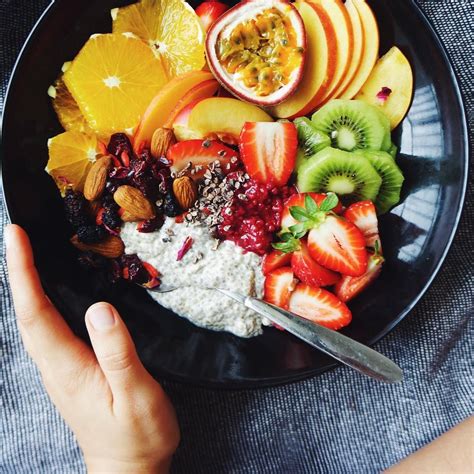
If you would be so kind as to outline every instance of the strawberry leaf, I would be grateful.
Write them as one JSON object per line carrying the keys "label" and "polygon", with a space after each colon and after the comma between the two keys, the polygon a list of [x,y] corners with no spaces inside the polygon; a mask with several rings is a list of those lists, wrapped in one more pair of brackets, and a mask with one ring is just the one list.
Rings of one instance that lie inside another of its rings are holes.
{"label": "strawberry leaf", "polygon": [[319,209],[317,204],[313,198],[309,195],[308,194],[305,198],[305,207],[307,211],[309,214],[313,214],[317,212]]}
{"label": "strawberry leaf", "polygon": [[295,219],[300,222],[304,222],[309,220],[311,218],[305,208],[298,206],[291,206],[289,209],[291,216]]}
{"label": "strawberry leaf", "polygon": [[295,239],[298,239],[303,238],[307,231],[307,227],[304,223],[300,223],[290,227],[289,230],[293,235]]}
{"label": "strawberry leaf", "polygon": [[332,193],[328,193],[326,197],[321,204],[319,209],[323,212],[329,212],[337,206],[339,202],[339,200],[336,194]]}
{"label": "strawberry leaf", "polygon": [[282,241],[271,245],[273,248],[281,251],[284,253],[292,253],[300,248],[300,244],[298,239],[294,238],[292,234],[288,232],[281,234],[280,239],[281,237]]}

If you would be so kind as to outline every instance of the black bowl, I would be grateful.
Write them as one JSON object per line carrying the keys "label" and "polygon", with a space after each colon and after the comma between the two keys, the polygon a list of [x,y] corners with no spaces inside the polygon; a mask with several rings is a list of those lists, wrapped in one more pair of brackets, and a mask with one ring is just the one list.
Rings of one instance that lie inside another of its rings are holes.
{"label": "black bowl", "polygon": [[[253,339],[241,339],[226,333],[216,333],[198,328],[159,306],[143,290],[126,284],[108,285],[95,274],[85,273],[77,264],[75,252],[68,241],[71,231],[64,218],[61,200],[53,182],[43,170],[47,160],[47,139],[61,131],[46,92],[64,61],[72,59],[92,33],[111,31],[109,9],[121,5],[119,0],[88,1],[77,0],[72,8],[67,0],[53,2],[39,21],[24,47],[12,78],[5,103],[2,134],[2,174],[5,198],[11,220],[23,226],[31,236],[42,280],[48,294],[77,334],[87,339],[83,318],[87,307],[98,300],[107,300],[114,304],[124,317],[136,343],[142,360],[153,375],[204,386],[243,388],[277,384],[319,374],[335,365],[332,360],[288,334],[274,329],[265,329],[264,334]],[[395,133],[395,142],[400,148],[399,163],[406,177],[401,203],[381,219],[381,233],[387,262],[380,278],[369,290],[351,304],[355,320],[342,332],[359,341],[372,345],[390,331],[406,316],[427,289],[444,260],[457,226],[465,193],[468,161],[467,128],[459,91],[454,74],[439,40],[414,2],[409,0],[393,2],[374,0],[373,5],[382,33],[381,54],[394,44],[398,45],[410,59],[415,73],[415,97],[408,116]]]}

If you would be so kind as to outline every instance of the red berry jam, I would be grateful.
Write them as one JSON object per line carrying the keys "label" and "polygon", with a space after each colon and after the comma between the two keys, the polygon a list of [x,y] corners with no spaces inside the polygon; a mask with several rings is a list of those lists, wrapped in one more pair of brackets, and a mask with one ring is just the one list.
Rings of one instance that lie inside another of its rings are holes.
{"label": "red berry jam", "polygon": [[251,179],[244,184],[239,193],[234,196],[231,206],[222,210],[223,221],[218,225],[218,236],[223,239],[232,241],[244,249],[262,256],[270,250],[274,232],[279,230],[284,201],[297,191],[292,187],[275,187],[270,184],[261,184]]}

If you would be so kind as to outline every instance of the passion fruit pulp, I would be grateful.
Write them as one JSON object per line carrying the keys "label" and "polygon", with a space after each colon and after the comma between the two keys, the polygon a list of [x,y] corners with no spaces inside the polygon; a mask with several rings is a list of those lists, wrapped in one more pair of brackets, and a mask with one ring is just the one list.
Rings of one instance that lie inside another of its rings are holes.
{"label": "passion fruit pulp", "polygon": [[238,4],[219,18],[209,30],[206,42],[206,48],[209,65],[216,78],[232,93],[243,100],[264,106],[274,105],[283,101],[295,91],[302,77],[306,50],[306,38],[303,21],[295,7],[285,0],[253,0]]}

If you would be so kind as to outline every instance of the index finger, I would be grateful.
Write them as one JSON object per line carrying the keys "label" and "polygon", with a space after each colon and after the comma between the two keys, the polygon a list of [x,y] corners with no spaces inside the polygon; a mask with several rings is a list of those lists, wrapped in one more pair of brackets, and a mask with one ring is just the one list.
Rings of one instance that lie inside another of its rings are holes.
{"label": "index finger", "polygon": [[78,361],[84,360],[85,351],[90,351],[84,343],[76,337],[45,294],[35,267],[33,254],[28,236],[22,228],[16,225],[8,225],[5,229],[6,257],[10,284],[19,327],[25,347],[40,369],[49,366],[55,370],[68,369],[77,366]]}

